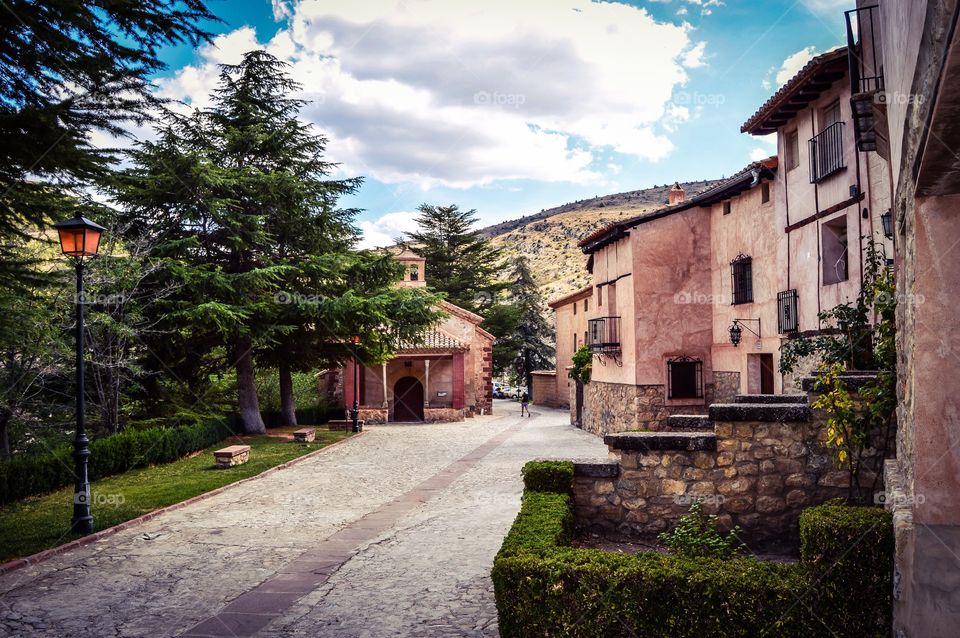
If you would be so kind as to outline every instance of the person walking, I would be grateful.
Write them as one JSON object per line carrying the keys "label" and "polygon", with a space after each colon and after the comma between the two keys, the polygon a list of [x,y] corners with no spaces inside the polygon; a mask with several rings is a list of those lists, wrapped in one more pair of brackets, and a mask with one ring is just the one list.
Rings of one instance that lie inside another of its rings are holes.
{"label": "person walking", "polygon": [[526,392],[523,392],[521,399],[521,418],[525,414],[529,417],[531,416],[529,408],[529,398]]}

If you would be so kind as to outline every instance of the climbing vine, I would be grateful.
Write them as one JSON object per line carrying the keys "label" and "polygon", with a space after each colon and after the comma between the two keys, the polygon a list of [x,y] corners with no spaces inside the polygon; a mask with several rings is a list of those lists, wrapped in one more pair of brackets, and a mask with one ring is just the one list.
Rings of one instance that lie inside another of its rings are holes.
{"label": "climbing vine", "polygon": [[585,344],[579,348],[574,354],[572,358],[572,368],[569,373],[568,377],[583,384],[589,383],[591,375],[593,354]]}
{"label": "climbing vine", "polygon": [[[874,443],[878,446],[874,457],[872,491],[876,490],[893,430],[896,405],[896,366],[895,317],[897,301],[895,279],[881,247],[871,239],[867,245],[861,290],[855,302],[840,305],[819,314],[821,324],[833,330],[830,334],[792,339],[782,346],[780,368],[783,374],[795,373],[801,362],[812,356],[818,360],[815,388],[821,394],[812,407],[824,409],[829,415],[827,423],[827,445],[833,455],[836,466],[850,472],[850,492],[847,498],[852,502],[862,502],[865,496],[859,484],[866,450]],[[876,370],[876,377],[852,394],[842,377],[851,370]]]}

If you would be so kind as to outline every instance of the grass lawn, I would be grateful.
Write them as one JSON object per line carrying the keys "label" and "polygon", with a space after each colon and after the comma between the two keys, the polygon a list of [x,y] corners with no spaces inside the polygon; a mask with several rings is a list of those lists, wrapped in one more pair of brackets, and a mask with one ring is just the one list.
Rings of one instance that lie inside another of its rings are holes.
{"label": "grass lawn", "polygon": [[[212,451],[240,442],[235,440],[223,441],[193,456],[167,464],[134,470],[92,483],[92,508],[96,530],[102,530],[158,509],[254,475],[350,436],[350,432],[326,432],[318,429],[316,442],[308,444],[294,443],[275,436],[245,436],[242,443],[251,446],[250,460],[246,464],[224,469],[215,469]],[[29,498],[0,508],[0,562],[29,555],[67,542],[77,537],[69,532],[72,514],[73,486],[46,495]],[[271,433],[284,432],[284,429],[272,429]]]}

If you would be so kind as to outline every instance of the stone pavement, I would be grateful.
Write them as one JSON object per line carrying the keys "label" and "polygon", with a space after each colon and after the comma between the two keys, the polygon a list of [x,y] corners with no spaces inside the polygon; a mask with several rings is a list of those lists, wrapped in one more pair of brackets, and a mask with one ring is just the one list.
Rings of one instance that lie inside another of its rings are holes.
{"label": "stone pavement", "polygon": [[0,635],[77,636],[257,635],[268,636],[496,636],[496,614],[489,572],[496,551],[518,509],[522,486],[519,471],[525,461],[539,457],[605,457],[606,448],[599,439],[568,426],[566,412],[534,407],[534,418],[520,420],[516,403],[498,402],[495,416],[478,417],[462,423],[370,427],[367,433],[295,466],[248,483],[49,560],[0,576]]}

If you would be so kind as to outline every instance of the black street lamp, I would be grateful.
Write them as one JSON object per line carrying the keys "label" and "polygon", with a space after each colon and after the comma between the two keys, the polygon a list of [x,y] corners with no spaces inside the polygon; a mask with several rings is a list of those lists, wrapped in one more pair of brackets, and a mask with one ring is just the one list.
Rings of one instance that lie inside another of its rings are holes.
{"label": "black street lamp", "polygon": [[74,533],[85,535],[93,532],[93,518],[90,508],[90,490],[88,468],[88,462],[90,454],[89,441],[85,431],[84,362],[84,286],[83,281],[84,257],[96,257],[102,233],[105,228],[83,217],[77,217],[54,225],[58,233],[63,254],[73,258],[75,263],[77,288],[76,311],[76,378],[77,386],[76,409],[76,431],[74,443],[75,475],[74,507],[71,528]]}
{"label": "black street lamp", "polygon": [[353,405],[351,410],[352,432],[356,433],[360,432],[359,421],[359,362],[357,354],[357,347],[360,343],[361,339],[359,335],[352,335],[351,342],[353,346],[354,364],[354,381],[353,385],[354,395]]}

